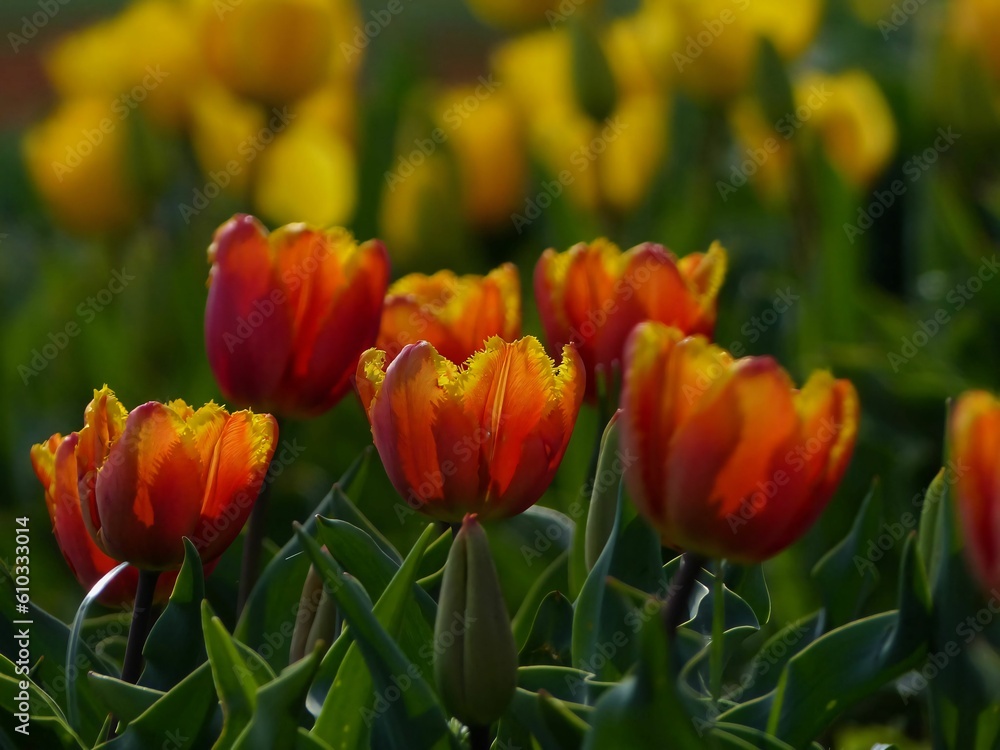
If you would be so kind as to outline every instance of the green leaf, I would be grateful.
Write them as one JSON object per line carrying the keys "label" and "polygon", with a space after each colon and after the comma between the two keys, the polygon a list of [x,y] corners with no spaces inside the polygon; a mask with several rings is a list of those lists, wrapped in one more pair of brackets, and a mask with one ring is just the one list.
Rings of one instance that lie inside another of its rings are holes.
{"label": "green leaf", "polygon": [[[398,695],[378,718],[380,728],[384,726],[390,743],[384,747],[399,747],[456,748],[457,742],[431,688],[415,666],[411,665],[402,651],[381,625],[373,612],[370,600],[358,582],[346,574],[336,561],[322,551],[318,543],[298,527],[296,532],[312,562],[322,574],[331,595],[336,599],[340,610],[349,625],[381,696]],[[398,685],[405,677],[409,688],[404,690]],[[403,589],[408,595],[409,586]]]}
{"label": "green leaf", "polygon": [[770,123],[776,123],[795,112],[795,99],[785,64],[772,42],[762,35],[759,40],[754,88],[762,108],[765,119]]}
{"label": "green leaf", "polygon": [[[849,622],[860,614],[865,601],[877,584],[879,576],[874,562],[881,558],[884,553],[876,544],[880,531],[883,503],[880,483],[876,479],[863,501],[850,531],[846,537],[817,562],[811,574],[818,583],[827,613],[827,628],[832,628]],[[873,560],[873,552],[878,552],[878,557]]]}
{"label": "green leaf", "polygon": [[[571,710],[564,702],[542,690],[538,695],[540,713],[546,727],[559,750],[577,750],[581,747],[589,726],[585,720]],[[577,711],[584,714],[589,713],[582,705]]]}
{"label": "green leaf", "polygon": [[[204,579],[202,563],[193,542],[185,538],[185,558],[176,580],[173,591],[164,610],[151,629],[143,650],[145,666],[137,684],[161,691],[168,691],[205,662],[206,658],[202,629],[200,608],[204,595]],[[178,643],[185,645],[178,649]]]}
{"label": "green leaf", "polygon": [[234,750],[255,750],[259,748],[272,748],[282,750],[303,746],[315,748],[327,748],[326,744],[306,733],[298,735],[301,711],[310,684],[319,665],[319,651],[315,650],[287,668],[274,679],[256,690],[256,709],[250,722],[234,746]]}
{"label": "green leaf", "polygon": [[655,531],[629,507],[626,513],[623,485],[619,485],[618,513],[611,537],[587,578],[575,605],[572,640],[573,666],[592,672],[601,680],[614,680],[624,674],[637,658],[639,647],[634,636],[639,632],[641,621],[636,618],[634,608],[608,587],[607,578],[612,576],[629,585],[648,591],[666,591],[661,559],[660,540]]}
{"label": "green leaf", "polygon": [[535,581],[512,620],[512,630],[517,644],[522,648],[528,637],[542,601],[552,593],[557,592],[566,592],[568,588],[568,563],[571,553],[563,553],[550,564]]}
{"label": "green leaf", "polygon": [[819,637],[824,632],[823,610],[819,610],[810,616],[789,624],[780,630],[765,643],[754,657],[738,685],[735,689],[728,691],[727,697],[738,702],[744,702],[768,693],[777,686],[784,667],[789,660]]}
{"label": "green leaf", "polygon": [[121,572],[128,568],[128,563],[120,563],[100,579],[84,597],[75,615],[70,633],[66,651],[66,674],[69,675],[67,690],[67,712],[69,721],[72,727],[80,728],[77,682],[80,673],[74,668],[78,661],[82,627],[90,607]]}
{"label": "green leaf", "polygon": [[930,624],[930,615],[922,566],[917,558],[915,540],[911,535],[904,549],[898,610],[855,621],[827,633],[789,660],[774,691],[723,713],[718,720],[749,726],[766,732],[794,746],[807,744],[829,725],[842,711],[916,665],[925,656]]}
{"label": "green leaf", "polygon": [[[247,602],[234,632],[235,637],[263,656],[270,666],[277,670],[287,666],[292,634],[297,618],[301,589],[309,568],[309,563],[297,536],[293,535],[264,569]],[[320,515],[342,518],[357,526],[362,526],[368,521],[360,522],[358,518],[364,518],[343,492],[343,487],[352,492],[360,488],[371,460],[372,450],[367,448],[352,464],[302,525],[310,535],[315,534],[316,523],[315,518]]]}
{"label": "green leaf", "polygon": [[560,591],[552,591],[542,602],[539,607],[529,635],[519,652],[519,662],[522,666],[537,665],[570,666],[573,618],[574,614],[572,605]]}
{"label": "green leaf", "polygon": [[77,748],[88,747],[74,731],[54,700],[27,676],[19,673],[16,664],[4,656],[0,655],[0,713],[0,737],[8,730],[13,737],[21,738],[24,734],[15,728],[25,725],[23,717],[19,717],[24,692],[28,694],[29,712],[27,731],[37,747],[47,747]]}
{"label": "green leaf", "polygon": [[601,750],[612,747],[634,750],[661,750],[666,747],[676,750],[704,750],[706,744],[702,736],[704,726],[695,724],[679,696],[675,655],[670,654],[661,619],[658,615],[647,620],[641,631],[641,654],[635,672],[627,676],[616,686],[602,695],[595,706],[590,723],[593,729],[587,736],[583,746],[584,750]]}
{"label": "green leaf", "polygon": [[223,725],[222,732],[215,746],[215,750],[224,750],[232,747],[239,735],[250,722],[256,707],[256,689],[266,683],[267,675],[257,670],[252,670],[219,618],[214,615],[207,601],[203,601],[201,609],[205,645],[223,715]]}
{"label": "green leaf", "polygon": [[176,750],[185,750],[211,746],[217,733],[212,721],[217,709],[217,702],[211,668],[206,661],[168,691],[149,708],[129,723],[122,734],[102,747],[111,750],[146,750],[168,743]]}
{"label": "green leaf", "polygon": [[769,622],[771,609],[770,596],[767,586],[762,565],[745,565],[727,564],[724,575],[726,588],[742,599],[751,609],[761,627]]}
{"label": "green leaf", "polygon": [[127,723],[132,721],[151,707],[155,702],[165,695],[164,692],[128,683],[116,678],[98,674],[92,672],[88,676],[88,681],[91,689],[107,707],[108,712],[114,715],[120,720]]}

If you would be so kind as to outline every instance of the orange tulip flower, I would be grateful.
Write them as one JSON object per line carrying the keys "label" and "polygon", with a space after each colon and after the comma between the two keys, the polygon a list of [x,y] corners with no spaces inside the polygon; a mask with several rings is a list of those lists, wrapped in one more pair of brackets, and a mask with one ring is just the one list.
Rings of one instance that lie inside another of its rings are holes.
{"label": "orange tulip flower", "polygon": [[275,418],[246,411],[231,413],[211,402],[196,411],[179,399],[165,404],[150,401],[128,413],[106,386],[96,393],[85,413],[85,428],[62,441],[53,456],[56,475],[66,472],[61,481],[70,482],[73,470],[77,472],[83,523],[99,549],[107,557],[150,570],[177,569],[184,560],[183,537],[191,538],[205,564],[216,560],[240,532],[261,488],[278,437]]}
{"label": "orange tulip flower", "polygon": [[270,234],[250,215],[237,215],[218,229],[208,253],[211,269],[205,321],[206,346],[210,365],[227,400],[285,414],[315,416],[332,407],[349,390],[360,354],[375,343],[389,276],[389,262],[385,248],[377,239],[358,245],[345,229],[317,230],[291,223]]}
{"label": "orange tulip flower", "polygon": [[737,360],[701,336],[684,338],[682,331],[649,321],[638,326],[627,343],[620,432],[623,454],[633,458],[624,475],[633,501],[669,546],[703,555],[752,564],[773,556],[800,537],[818,517],[841,480],[854,448],[859,417],[858,398],[852,383],[815,371],[801,390],[796,390],[786,372],[771,357],[749,357]]}
{"label": "orange tulip flower", "polygon": [[609,373],[621,360],[625,340],[632,329],[643,320],[652,320],[674,326],[689,334],[712,334],[716,318],[716,299],[725,274],[727,256],[720,243],[713,243],[707,253],[693,253],[679,260],[661,245],[645,243],[623,253],[613,243],[600,239],[589,244],[579,243],[561,254],[547,249],[536,266],[534,280],[536,298],[549,346],[556,349],[573,342],[578,348],[586,366],[588,399],[593,400],[596,390],[595,368],[600,364]]}
{"label": "orange tulip flower", "polygon": [[986,589],[1000,588],[1000,497],[1000,409],[1000,402],[991,394],[984,391],[970,391],[963,394],[954,405],[949,422],[950,448],[953,460],[962,469],[954,474],[956,505],[964,533],[966,556],[973,570]]}
{"label": "orange tulip flower", "polygon": [[[83,519],[79,490],[92,491],[86,482],[96,469],[92,462],[93,455],[82,451],[78,454],[81,434],[74,432],[67,436],[56,434],[43,443],[34,445],[30,454],[34,470],[45,490],[46,503],[56,541],[70,569],[81,585],[88,591],[105,575],[120,562],[106,555],[91,538]],[[100,603],[110,607],[128,604],[133,600],[138,580],[138,568],[129,567],[117,575],[99,598]],[[176,574],[160,576],[156,592],[158,601],[166,600],[172,590]],[[94,430],[88,426],[83,429],[85,443],[91,440]],[[98,408],[96,398],[87,411]]]}
{"label": "orange tulip flower", "polygon": [[357,374],[357,387],[372,426],[373,439],[393,485],[410,506],[435,518],[456,524],[468,513],[476,513],[483,520],[515,516],[535,503],[551,482],[566,450],[583,395],[584,379],[581,359],[572,347],[564,347],[562,364],[556,367],[537,340],[529,336],[511,343],[494,336],[461,367],[440,355],[431,344],[424,341],[406,346],[390,365],[385,352],[373,348],[362,355]]}
{"label": "orange tulip flower", "polygon": [[449,270],[442,270],[432,275],[410,274],[393,283],[388,292],[376,347],[385,351],[390,363],[407,344],[425,340],[432,344],[441,356],[454,362],[463,362],[483,346],[486,340],[495,335],[509,342],[519,337],[521,324],[520,290],[517,269],[513,264],[505,263],[484,276],[468,275],[459,277]]}

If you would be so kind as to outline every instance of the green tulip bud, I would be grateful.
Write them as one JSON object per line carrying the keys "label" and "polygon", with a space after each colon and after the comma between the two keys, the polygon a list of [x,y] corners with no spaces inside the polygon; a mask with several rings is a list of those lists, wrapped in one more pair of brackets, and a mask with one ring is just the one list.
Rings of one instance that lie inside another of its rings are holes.
{"label": "green tulip bud", "polygon": [[488,727],[501,716],[515,693],[517,672],[517,651],[509,619],[486,535],[474,515],[467,515],[453,542],[445,568],[435,624],[435,679],[443,704],[450,713],[469,727]]}
{"label": "green tulip bud", "polygon": [[303,588],[296,616],[295,626],[292,635],[289,654],[289,663],[294,663],[312,651],[319,640],[329,644],[335,640],[337,628],[337,613],[335,600],[326,593],[323,583],[323,578],[314,566],[310,566]]}

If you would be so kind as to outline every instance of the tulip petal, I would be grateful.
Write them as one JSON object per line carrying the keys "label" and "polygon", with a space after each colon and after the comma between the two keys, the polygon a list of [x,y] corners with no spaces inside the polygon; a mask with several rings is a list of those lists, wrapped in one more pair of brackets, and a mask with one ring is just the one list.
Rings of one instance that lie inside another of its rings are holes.
{"label": "tulip petal", "polygon": [[129,413],[122,435],[112,447],[107,460],[98,473],[95,496],[100,525],[99,536],[109,555],[147,569],[177,568],[183,560],[182,537],[191,535],[198,522],[202,497],[202,468],[194,438],[181,418],[163,404],[148,402]]}
{"label": "tulip petal", "polygon": [[258,497],[277,443],[277,421],[270,414],[254,414],[248,411],[240,411],[226,418],[213,447],[208,469],[199,522],[192,539],[204,560],[212,560],[220,556],[240,532]]}
{"label": "tulip petal", "polygon": [[280,382],[292,349],[291,326],[286,297],[273,270],[271,253],[265,228],[252,216],[238,215],[219,228],[209,249],[209,260],[212,264],[205,318],[205,334],[208,359],[216,379],[227,398],[243,404],[259,403],[263,394],[271,394]]}

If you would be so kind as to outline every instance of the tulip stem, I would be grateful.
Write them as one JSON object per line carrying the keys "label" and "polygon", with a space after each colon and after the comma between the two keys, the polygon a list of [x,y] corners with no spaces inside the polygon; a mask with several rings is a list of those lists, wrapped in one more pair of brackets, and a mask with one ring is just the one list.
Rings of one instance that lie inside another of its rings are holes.
{"label": "tulip stem", "polygon": [[703,557],[692,552],[685,552],[682,556],[679,570],[672,579],[666,603],[663,610],[664,624],[668,640],[673,643],[676,632],[687,612],[687,603],[689,599],[699,572],[707,560]]}
{"label": "tulip stem", "polygon": [[722,684],[724,661],[725,597],[724,591],[725,587],[724,579],[725,561],[720,560],[716,569],[713,590],[713,619],[710,658],[710,687],[713,700],[718,703],[722,693]]}
{"label": "tulip stem", "polygon": [[[132,684],[136,684],[140,676],[143,662],[142,653],[151,626],[154,596],[160,571],[150,570],[140,570],[131,621],[121,675],[122,681]],[[116,719],[111,716],[109,739],[115,736]]]}
{"label": "tulip stem", "polygon": [[266,526],[266,519],[269,496],[269,485],[265,484],[253,507],[247,527],[244,543],[238,594],[236,616],[239,618],[258,579],[263,542]]}
{"label": "tulip stem", "polygon": [[487,726],[480,726],[469,726],[469,735],[470,750],[489,750],[490,746],[490,728]]}

